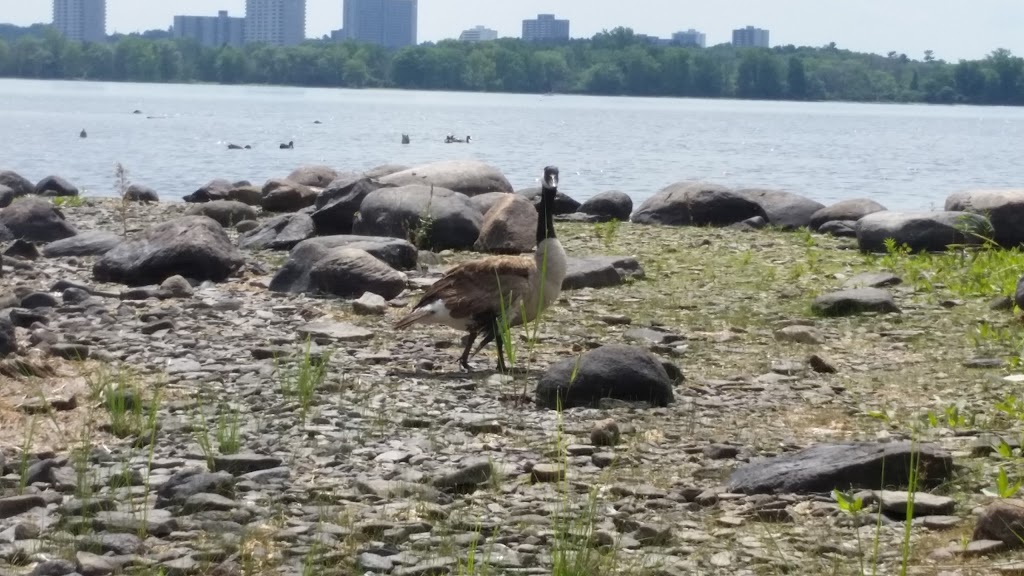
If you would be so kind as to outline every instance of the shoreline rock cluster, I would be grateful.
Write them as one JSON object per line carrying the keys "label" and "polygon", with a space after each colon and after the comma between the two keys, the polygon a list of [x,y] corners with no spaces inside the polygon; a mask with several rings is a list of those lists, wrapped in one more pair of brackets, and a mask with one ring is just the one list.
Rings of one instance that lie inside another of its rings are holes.
{"label": "shoreline rock cluster", "polygon": [[[764,564],[781,570],[797,557],[815,574],[819,555],[848,558],[851,550],[793,550],[788,560],[752,544],[750,527],[762,523],[814,532],[819,523],[849,536],[856,530],[824,494],[834,487],[852,491],[885,511],[883,544],[897,542],[911,458],[928,469],[915,509],[916,522],[937,530],[961,524],[955,499],[923,492],[954,477],[953,454],[940,443],[865,442],[754,448],[731,436],[712,438],[695,430],[707,418],[755,417],[764,401],[773,409],[827,405],[846,392],[834,366],[815,354],[807,368],[783,361],[749,382],[699,378],[681,360],[696,340],[666,325],[636,326],[620,314],[600,314],[600,323],[623,331],[624,344],[596,335],[580,343],[561,332],[606,289],[627,300],[629,284],[647,277],[643,258],[573,251],[561,305],[573,308],[539,330],[537,350],[522,344],[523,368],[509,375],[457,373],[454,332],[429,328],[393,335],[389,322],[443,272],[455,252],[520,253],[533,249],[537,191],[513,190],[499,170],[476,162],[444,162],[419,167],[387,166],[353,174],[310,165],[262,185],[214,180],[188,195],[185,203],[160,203],[156,192],[133,184],[125,204],[113,199],[57,204],[38,196],[73,197],[73,185],[53,177],[36,184],[0,171],[0,199],[11,198],[0,211],[0,372],[24,400],[12,409],[26,421],[35,415],[56,427],[55,451],[0,450],[0,566],[32,566],[33,574],[100,574],[150,567],[177,574],[250,574],[255,566],[298,575],[312,562],[316,573],[453,574],[475,544],[501,574],[548,574],[559,545],[614,555],[643,574],[744,573]],[[625,194],[606,192],[580,204],[564,193],[558,198],[559,224],[581,235],[578,222],[717,226],[745,230],[768,226],[855,237],[873,251],[890,236],[917,249],[940,249],[989,224],[998,242],[1013,242],[1012,214],[1023,191],[959,193],[944,212],[910,216],[862,199],[828,206],[778,190],[732,190],[702,182],[671,185],[635,209]],[[898,277],[851,278],[851,293],[823,294],[821,315],[893,312],[890,288]],[[974,539],[989,550],[1017,547],[998,526],[1024,522],[1024,511],[1002,502],[979,517]],[[790,320],[769,339],[792,346],[820,346],[820,333]],[[326,366],[310,407],[303,404],[300,384],[317,378],[317,366]],[[581,544],[565,525],[592,522],[590,537]],[[603,503],[600,514],[586,517],[591,488]],[[81,429],[82,415],[109,420],[97,428]],[[64,384],[36,394],[37,382],[60,378]],[[882,463],[892,486],[875,485]],[[727,344],[738,332],[706,335]],[[241,447],[231,450],[233,420]]]}

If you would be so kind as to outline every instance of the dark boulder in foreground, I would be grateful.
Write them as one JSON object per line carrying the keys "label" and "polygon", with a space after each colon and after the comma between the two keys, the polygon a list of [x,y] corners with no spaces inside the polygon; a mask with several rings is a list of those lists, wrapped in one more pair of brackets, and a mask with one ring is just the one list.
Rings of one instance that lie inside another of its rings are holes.
{"label": "dark boulder in foreground", "polygon": [[500,170],[488,164],[474,160],[446,160],[418,166],[381,177],[380,182],[398,187],[413,185],[433,186],[472,196],[489,192],[513,192],[512,186]]}
{"label": "dark boulder in foreground", "polygon": [[633,222],[643,224],[710,226],[726,226],[758,216],[767,219],[766,214],[759,204],[721,185],[702,182],[680,182],[664,188],[642,203],[632,217]]}
{"label": "dark boulder in foreground", "polygon": [[45,257],[95,256],[101,255],[111,250],[122,242],[123,238],[111,232],[101,231],[85,231],[74,236],[52,242],[45,245],[42,252]]}
{"label": "dark boulder in foreground", "polygon": [[0,210],[0,224],[8,229],[14,237],[28,241],[46,243],[76,235],[77,231],[65,218],[64,214],[48,201],[38,198],[26,198]]}
{"label": "dark boulder in foreground", "polygon": [[745,197],[756,203],[765,211],[767,224],[783,230],[792,230],[811,226],[811,217],[821,209],[826,208],[824,204],[794,193],[778,190],[754,189],[743,189],[735,191],[739,195]]}
{"label": "dark boulder in foreground", "polygon": [[864,252],[886,252],[885,240],[890,239],[895,241],[896,247],[908,246],[912,252],[925,251],[941,252],[946,250],[950,245],[971,244],[980,244],[981,240],[978,235],[988,234],[991,229],[989,221],[983,216],[975,213],[938,211],[934,212],[901,212],[886,211],[870,214],[858,220],[856,228],[859,249]]}
{"label": "dark boulder in foreground", "polygon": [[887,210],[884,206],[873,200],[864,198],[857,198],[840,201],[820,209],[811,216],[810,223],[811,230],[818,230],[824,223],[832,221],[857,221],[869,214]]}
{"label": "dark boulder in foreground", "polygon": [[366,196],[372,192],[385,186],[375,179],[363,177],[342,177],[332,182],[320,193],[315,202],[316,211],[311,214],[318,235],[351,234],[356,214]]}
{"label": "dark boulder in foreground", "polygon": [[999,245],[1007,248],[1024,244],[1024,189],[992,189],[990,190],[970,190],[951,194],[945,202],[945,210],[949,211],[970,212],[985,215],[991,224],[992,230],[988,237]]}
{"label": "dark boulder in foreground", "polygon": [[4,185],[13,190],[16,196],[25,196],[34,193],[35,187],[30,181],[19,174],[12,171],[4,170],[0,172],[0,185]]}
{"label": "dark boulder in foreground", "polygon": [[316,292],[346,298],[356,298],[367,292],[379,295],[388,300],[395,298],[405,289],[406,283],[403,275],[364,250],[348,247],[340,247],[329,250],[327,254],[316,262],[310,270],[310,287]]}
{"label": "dark boulder in foreground", "polygon": [[933,487],[946,481],[953,475],[953,462],[950,454],[936,445],[905,442],[886,443],[849,443],[816,445],[800,451],[771,458],[756,459],[736,470],[729,479],[727,488],[730,492],[746,494],[791,494],[828,493],[835,489],[842,491],[865,489],[876,489],[908,486],[913,460],[919,465],[919,480],[924,487]]}
{"label": "dark boulder in foreground", "polygon": [[628,221],[633,210],[633,201],[629,195],[620,191],[613,190],[600,193],[588,199],[576,211],[595,217],[597,222],[601,222],[613,220]]}
{"label": "dark boulder in foreground", "polygon": [[318,262],[329,255],[333,249],[344,247],[362,250],[397,270],[407,270],[416,266],[418,250],[407,241],[395,238],[340,235],[312,238],[301,242],[292,249],[287,260],[271,281],[269,289],[276,292],[301,293],[314,291],[310,277],[311,271]]}
{"label": "dark boulder in foreground", "polygon": [[1009,549],[1018,549],[1024,547],[1024,541],[1021,537],[1024,533],[1024,502],[1020,499],[1000,499],[988,504],[978,517],[972,536],[972,540],[989,540],[1000,541]]}
{"label": "dark boulder in foreground", "polygon": [[482,216],[466,195],[443,188],[418,185],[411,185],[394,188],[381,188],[370,193],[363,199],[352,232],[357,235],[384,236],[406,239],[416,239],[418,245],[440,250],[447,249],[471,249],[479,236]]}
{"label": "dark boulder in foreground", "polygon": [[580,407],[596,407],[604,397],[627,401],[648,402],[655,406],[665,406],[674,401],[673,382],[662,362],[647,350],[639,347],[615,344],[602,346],[588,352],[577,358],[568,358],[550,366],[541,378],[536,391],[536,404],[550,409]]}
{"label": "dark boulder in foreground", "polygon": [[115,282],[133,286],[159,284],[169,277],[176,275],[199,281],[208,280],[219,282],[224,280],[244,264],[244,257],[231,242],[223,227],[215,221],[205,216],[184,216],[148,228],[134,238],[124,242],[102,256],[93,266],[93,275],[98,281]]}
{"label": "dark boulder in foreground", "polygon": [[34,189],[35,194],[48,197],[54,197],[79,196],[79,189],[62,177],[52,175],[44,178],[37,183]]}
{"label": "dark boulder in foreground", "polygon": [[302,241],[312,237],[315,232],[313,221],[308,214],[297,213],[295,214],[284,214],[261,222],[253,229],[240,235],[239,240],[239,246],[244,249],[253,250],[289,250]]}
{"label": "dark boulder in foreground", "polygon": [[830,317],[853,315],[869,312],[886,313],[899,313],[900,311],[889,291],[879,288],[852,288],[823,294],[814,299],[811,305],[812,311],[820,315]]}

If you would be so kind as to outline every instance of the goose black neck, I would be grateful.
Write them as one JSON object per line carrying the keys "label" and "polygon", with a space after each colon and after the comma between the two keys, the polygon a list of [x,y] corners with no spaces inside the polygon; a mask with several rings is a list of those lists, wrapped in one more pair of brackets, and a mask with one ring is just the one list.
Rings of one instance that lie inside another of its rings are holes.
{"label": "goose black neck", "polygon": [[537,236],[536,240],[538,244],[544,240],[549,238],[553,239],[556,237],[553,223],[554,205],[556,190],[547,188],[542,188],[540,205],[538,207],[538,213]]}

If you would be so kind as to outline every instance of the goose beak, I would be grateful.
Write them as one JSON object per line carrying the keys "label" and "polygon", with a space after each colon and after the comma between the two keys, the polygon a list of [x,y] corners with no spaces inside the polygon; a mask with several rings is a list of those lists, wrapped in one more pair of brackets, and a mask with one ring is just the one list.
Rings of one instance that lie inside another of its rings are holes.
{"label": "goose beak", "polygon": [[558,187],[559,177],[557,173],[550,173],[545,176],[545,187],[555,189]]}

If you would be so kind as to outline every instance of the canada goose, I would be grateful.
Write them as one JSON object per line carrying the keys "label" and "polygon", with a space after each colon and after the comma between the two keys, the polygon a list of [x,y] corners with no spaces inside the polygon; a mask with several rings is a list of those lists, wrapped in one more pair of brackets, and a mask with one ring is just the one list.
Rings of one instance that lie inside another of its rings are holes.
{"label": "canada goose", "polygon": [[444,324],[456,329],[469,331],[466,346],[459,361],[461,367],[468,371],[471,348],[477,336],[482,334],[483,338],[473,355],[494,339],[498,354],[498,369],[504,372],[503,343],[501,339],[501,314],[504,307],[509,327],[531,321],[558,298],[567,269],[567,256],[555,233],[553,222],[555,196],[557,192],[559,169],[553,165],[544,169],[542,184],[542,201],[538,208],[537,244],[534,256],[491,256],[463,263],[451,269],[429,288],[410,313],[395,323],[395,329],[403,329],[417,323],[430,324]]}
{"label": "canada goose", "polygon": [[82,129],[80,133],[80,138],[87,138],[87,133],[85,129]]}
{"label": "canada goose", "polygon": [[289,143],[285,144],[280,144],[279,147],[281,149],[293,149],[294,145],[293,141],[289,141]]}
{"label": "canada goose", "polygon": [[410,142],[410,138],[408,134],[402,134],[401,143],[404,144],[409,144]]}
{"label": "canada goose", "polygon": [[229,143],[227,147],[227,148],[231,150],[242,149],[242,146],[236,144],[230,143]]}

